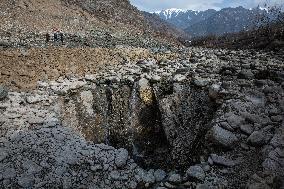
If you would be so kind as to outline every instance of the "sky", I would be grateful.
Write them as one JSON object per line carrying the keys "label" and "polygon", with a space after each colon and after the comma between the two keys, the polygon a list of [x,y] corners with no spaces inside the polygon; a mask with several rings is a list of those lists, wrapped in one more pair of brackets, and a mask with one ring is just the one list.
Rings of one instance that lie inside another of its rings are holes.
{"label": "sky", "polygon": [[263,7],[265,5],[263,4],[278,5],[284,5],[284,0],[130,0],[131,4],[132,4],[137,7],[138,7],[138,9],[150,12],[158,11],[171,8],[175,8],[187,10],[199,10],[214,9],[218,10],[222,8],[242,6],[246,8],[253,8],[258,6],[259,5]]}

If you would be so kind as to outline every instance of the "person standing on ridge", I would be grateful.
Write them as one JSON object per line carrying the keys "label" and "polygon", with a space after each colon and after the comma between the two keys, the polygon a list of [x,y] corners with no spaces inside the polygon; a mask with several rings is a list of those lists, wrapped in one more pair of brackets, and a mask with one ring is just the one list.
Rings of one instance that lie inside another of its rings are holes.
{"label": "person standing on ridge", "polygon": [[49,43],[50,39],[50,36],[48,32],[45,34],[46,39],[46,43]]}
{"label": "person standing on ridge", "polygon": [[58,40],[58,30],[54,30],[54,42],[57,42]]}
{"label": "person standing on ridge", "polygon": [[60,40],[63,45],[64,42],[64,35],[62,31],[60,31],[59,36],[60,36]]}

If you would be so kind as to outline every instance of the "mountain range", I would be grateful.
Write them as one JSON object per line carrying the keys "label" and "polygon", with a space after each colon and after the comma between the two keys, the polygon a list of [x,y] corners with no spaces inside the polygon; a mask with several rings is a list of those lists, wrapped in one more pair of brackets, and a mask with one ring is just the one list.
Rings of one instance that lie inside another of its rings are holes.
{"label": "mountain range", "polygon": [[178,28],[182,29],[192,37],[192,38],[197,37],[211,35],[215,35],[219,36],[228,33],[235,33],[244,30],[248,30],[264,22],[265,19],[269,18],[269,20],[275,16],[274,13],[268,11],[267,9],[259,7],[251,9],[246,9],[240,6],[235,8],[225,8],[218,11],[211,9],[203,11],[186,10],[178,9],[169,9],[153,13],[157,15],[162,19],[173,25]]}

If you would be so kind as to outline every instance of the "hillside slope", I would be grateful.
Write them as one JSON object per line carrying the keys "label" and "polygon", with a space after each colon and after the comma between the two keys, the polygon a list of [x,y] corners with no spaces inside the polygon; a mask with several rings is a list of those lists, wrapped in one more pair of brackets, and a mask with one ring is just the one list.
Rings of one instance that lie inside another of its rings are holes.
{"label": "hillside slope", "polygon": [[[146,33],[151,36],[155,36],[158,38],[164,38],[164,33],[171,36],[178,36],[166,30],[157,30],[158,28],[151,27],[149,23],[145,18],[142,12],[130,4],[128,0],[119,1],[117,0],[109,0],[105,1],[99,0],[73,0],[69,1],[65,0],[15,0],[11,1],[7,0],[0,1],[0,8],[1,12],[0,17],[0,35],[7,37],[14,36],[14,40],[20,40],[22,35],[27,36],[28,33],[41,33],[50,32],[54,29],[62,30],[65,33],[77,34],[85,36],[94,30],[99,29],[105,30],[111,33],[120,32],[124,32],[130,34],[139,34]],[[163,35],[155,35],[160,32]]]}

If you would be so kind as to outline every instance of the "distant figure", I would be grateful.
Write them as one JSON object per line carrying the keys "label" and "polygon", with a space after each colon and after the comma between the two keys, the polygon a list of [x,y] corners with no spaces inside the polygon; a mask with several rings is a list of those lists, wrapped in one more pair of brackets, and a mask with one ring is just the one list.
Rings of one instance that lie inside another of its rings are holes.
{"label": "distant figure", "polygon": [[64,35],[62,31],[60,31],[59,35],[61,43],[63,44],[64,42]]}
{"label": "distant figure", "polygon": [[59,33],[58,29],[55,29],[53,30],[54,32],[53,36],[54,34],[54,42],[57,42],[59,39]]}
{"label": "distant figure", "polygon": [[45,38],[46,36],[46,43],[49,43],[50,39],[50,37],[49,33],[46,33]]}
{"label": "distant figure", "polygon": [[57,32],[54,32],[54,42],[57,42],[58,41],[58,37]]}
{"label": "distant figure", "polygon": [[108,43],[109,46],[112,38],[112,37],[110,33],[108,32],[106,32],[106,40]]}

